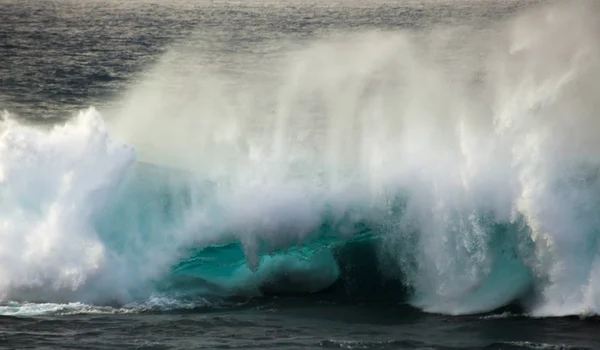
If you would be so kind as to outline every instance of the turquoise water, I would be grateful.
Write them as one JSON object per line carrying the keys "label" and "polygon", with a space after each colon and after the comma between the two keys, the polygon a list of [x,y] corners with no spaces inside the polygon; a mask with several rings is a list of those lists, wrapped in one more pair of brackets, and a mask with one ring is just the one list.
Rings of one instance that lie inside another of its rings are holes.
{"label": "turquoise water", "polygon": [[[421,284],[419,273],[424,269],[420,241],[425,234],[416,228],[413,232],[406,225],[412,220],[405,215],[410,201],[408,190],[389,197],[382,204],[370,205],[357,201],[342,204],[322,202],[314,206],[320,209],[309,222],[290,220],[266,223],[253,216],[245,216],[241,225],[233,224],[231,208],[219,200],[218,185],[190,173],[138,162],[132,169],[130,176],[106,210],[96,218],[96,229],[103,244],[125,264],[121,269],[138,280],[137,285],[127,284],[130,297],[142,299],[156,293],[189,301],[200,300],[223,301],[233,297],[253,297],[271,295],[327,294],[333,297],[407,301],[426,308],[432,296]],[[463,237],[449,237],[463,250],[453,263],[453,271],[466,273],[482,264],[477,284],[458,289],[458,295],[444,295],[448,303],[476,311],[487,311],[518,302],[530,292],[535,280],[526,262],[535,252],[527,226],[522,220],[504,223],[497,223],[483,211],[475,219],[478,227],[488,233],[482,241],[462,242]],[[483,263],[479,260],[485,252],[487,260]],[[403,238],[400,243],[391,241],[399,236]],[[389,225],[399,225],[402,231]]]}

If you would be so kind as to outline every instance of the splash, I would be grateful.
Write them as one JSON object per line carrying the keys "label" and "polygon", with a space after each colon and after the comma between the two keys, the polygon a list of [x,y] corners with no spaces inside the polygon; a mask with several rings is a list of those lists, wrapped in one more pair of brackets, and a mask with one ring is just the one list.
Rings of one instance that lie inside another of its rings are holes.
{"label": "splash", "polygon": [[0,126],[0,217],[2,240],[0,251],[0,292],[5,300],[25,296],[34,300],[43,295],[44,299],[69,298],[70,292],[80,289],[95,275],[100,273],[107,262],[107,253],[92,224],[92,216],[108,199],[110,194],[121,182],[128,168],[134,160],[133,150],[129,147],[112,141],[108,136],[105,126],[97,112],[91,108],[64,126],[56,126],[50,131],[44,131],[16,123],[7,115]]}

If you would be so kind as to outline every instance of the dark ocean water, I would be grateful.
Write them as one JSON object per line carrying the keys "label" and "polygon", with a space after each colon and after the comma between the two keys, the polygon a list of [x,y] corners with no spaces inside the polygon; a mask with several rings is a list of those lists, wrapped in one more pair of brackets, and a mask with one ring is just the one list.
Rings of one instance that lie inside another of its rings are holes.
{"label": "dark ocean water", "polygon": [[239,349],[464,349],[596,349],[598,322],[570,318],[540,319],[506,315],[486,316],[445,316],[426,314],[411,308],[397,305],[366,304],[332,304],[302,300],[275,301],[271,300],[250,306],[233,308],[226,311],[191,310],[184,312],[137,314],[127,315],[86,315],[51,317],[5,317],[1,319],[3,347],[19,349],[43,348],[88,349]]}
{"label": "dark ocean water", "polygon": [[265,55],[276,54],[285,40],[305,41],[325,33],[341,33],[355,30],[415,28],[458,22],[462,24],[506,16],[524,5],[518,2],[503,4],[493,3],[488,6],[412,1],[405,5],[391,2],[381,2],[376,4],[357,2],[249,2],[175,1],[171,2],[151,1],[104,2],[100,1],[66,1],[40,2],[3,1],[1,34],[3,39],[0,48],[2,55],[0,100],[3,107],[28,119],[66,118],[80,109],[93,105],[101,108],[119,97],[173,45],[181,45],[209,51],[206,58],[211,64],[235,62],[235,56],[254,55],[259,58]]}
{"label": "dark ocean water", "polygon": [[[288,202],[270,197],[234,197],[233,203],[248,208],[261,208],[262,203],[274,201],[266,210],[283,217],[275,226],[243,216],[223,216],[222,221],[236,221],[230,226],[221,222],[205,226],[221,235],[247,231],[274,245],[275,258],[286,255],[286,248],[315,265],[297,268],[292,262],[256,283],[237,276],[224,282],[216,277],[240,272],[240,259],[253,264],[247,241],[243,248],[216,240],[213,252],[203,238],[184,239],[177,235],[156,239],[173,227],[159,222],[179,222],[178,209],[193,207],[187,188],[157,185],[149,170],[139,176],[149,182],[129,190],[139,199],[131,200],[140,211],[128,211],[129,205],[115,206],[96,227],[105,244],[127,267],[117,279],[106,278],[84,285],[66,283],[69,271],[80,268],[64,262],[73,257],[75,264],[88,263],[74,252],[85,248],[81,240],[55,234],[57,242],[74,247],[54,254],[45,252],[38,264],[25,265],[31,252],[9,236],[30,231],[12,231],[12,225],[30,220],[31,216],[0,215],[0,269],[0,299],[0,348],[13,349],[520,349],[600,349],[599,322],[593,311],[583,316],[559,317],[569,311],[545,312],[543,317],[533,317],[525,302],[539,285],[528,280],[517,293],[506,287],[536,275],[518,264],[505,256],[527,254],[501,244],[495,260],[512,268],[501,285],[508,301],[467,307],[457,301],[453,309],[410,298],[426,285],[411,275],[409,267],[390,274],[378,253],[397,242],[384,240],[389,229],[373,224],[382,216],[336,221],[321,218],[316,245],[332,251],[336,267],[331,281],[314,245],[295,250],[276,238],[279,231],[293,231],[312,219],[312,211],[301,211],[304,202],[291,199],[296,214],[287,212]],[[0,110],[8,110],[17,121],[45,125],[61,123],[92,105],[116,125],[118,135],[139,148],[143,161],[153,157],[179,165],[191,159],[162,150],[179,147],[178,133],[162,144],[147,135],[143,116],[119,125],[125,114],[161,111],[157,132],[168,134],[167,125],[180,123],[179,115],[196,115],[201,127],[185,137],[201,140],[224,131],[214,126],[231,114],[246,113],[259,120],[253,110],[270,111],[272,101],[263,94],[283,91],[276,66],[291,52],[322,41],[331,47],[302,56],[317,73],[310,79],[303,73],[295,78],[311,80],[307,91],[327,90],[326,80],[340,79],[344,88],[352,89],[353,79],[342,79],[362,70],[354,58],[378,54],[377,37],[362,36],[408,32],[417,37],[433,34],[445,43],[444,33],[451,33],[441,52],[466,52],[477,61],[479,47],[463,44],[499,30],[503,22],[539,3],[518,1],[248,1],[32,1],[0,0]],[[3,178],[3,166],[40,161],[37,172],[53,174],[52,162],[43,163],[45,148],[53,158],[78,147],[69,143],[55,149],[42,141],[39,152],[11,163],[0,157],[0,184],[10,191],[0,192],[0,200],[10,204],[11,193],[32,186],[22,201],[35,208],[53,181],[30,182],[27,167],[22,187]],[[366,248],[360,240],[353,241],[359,248],[333,237],[349,221],[356,236],[365,235],[377,248]],[[169,278],[151,286],[160,294],[155,304],[144,291],[150,287],[143,275],[154,283],[158,275],[147,272],[153,264],[167,266]],[[474,272],[459,264],[457,270],[437,272],[441,280],[454,272],[449,281],[428,287],[433,291]],[[216,164],[228,171],[239,169],[226,162],[229,150],[198,143],[220,157]],[[105,179],[119,172],[98,171],[91,155],[86,177]],[[312,111],[343,109],[348,102],[330,104],[329,109],[302,101],[310,92],[297,98]],[[360,50],[334,45],[324,37],[363,43]],[[186,244],[176,244],[177,259],[162,256],[178,238]],[[130,239],[124,238],[133,227],[152,233]],[[317,80],[330,67],[341,67],[338,76]],[[247,130],[260,134],[271,127],[251,122]],[[66,198],[75,208],[89,202],[76,196]],[[452,68],[453,55],[438,55],[439,59]],[[393,81],[388,90],[367,86],[365,91],[397,91]],[[510,232],[510,226],[496,225],[493,232]],[[75,233],[88,227],[74,220]],[[243,87],[260,93],[234,94]],[[418,52],[437,51],[434,44]],[[131,225],[129,215],[143,217]],[[261,236],[259,229],[277,234]],[[67,161],[66,170],[78,168]],[[477,85],[479,70],[471,78]],[[123,287],[127,296],[114,292]],[[273,191],[288,194],[289,188]],[[24,133],[21,142],[33,136]],[[214,188],[227,186],[215,181]],[[448,260],[452,268],[458,259]]]}

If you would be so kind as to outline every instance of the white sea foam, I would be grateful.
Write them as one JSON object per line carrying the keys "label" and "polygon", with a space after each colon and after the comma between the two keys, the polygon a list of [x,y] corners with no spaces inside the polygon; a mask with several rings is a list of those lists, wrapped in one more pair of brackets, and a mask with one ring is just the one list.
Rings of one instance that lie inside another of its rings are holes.
{"label": "white sea foam", "polygon": [[122,180],[125,172],[134,160],[132,148],[111,140],[99,115],[94,109],[81,113],[71,122],[45,131],[19,124],[5,117],[0,128],[0,225],[0,294],[5,299],[28,297],[34,300],[70,299],[67,295],[80,289],[90,278],[101,272],[110,258],[92,225],[93,215],[105,202]]}

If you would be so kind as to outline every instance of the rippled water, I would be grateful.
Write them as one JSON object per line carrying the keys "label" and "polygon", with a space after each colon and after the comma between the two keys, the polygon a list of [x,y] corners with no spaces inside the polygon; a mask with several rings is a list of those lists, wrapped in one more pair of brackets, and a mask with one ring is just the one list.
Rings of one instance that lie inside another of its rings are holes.
{"label": "rippled water", "polygon": [[43,316],[32,318],[0,317],[0,339],[6,348],[125,349],[181,349],[185,348],[212,349],[263,348],[274,349],[522,349],[594,349],[598,345],[596,334],[597,322],[572,319],[535,319],[504,313],[487,315],[454,317],[426,314],[407,307],[375,304],[365,305],[356,304],[344,305],[293,300],[273,301],[241,306],[221,311],[191,310],[167,313],[119,314],[95,314],[72,316]]}

